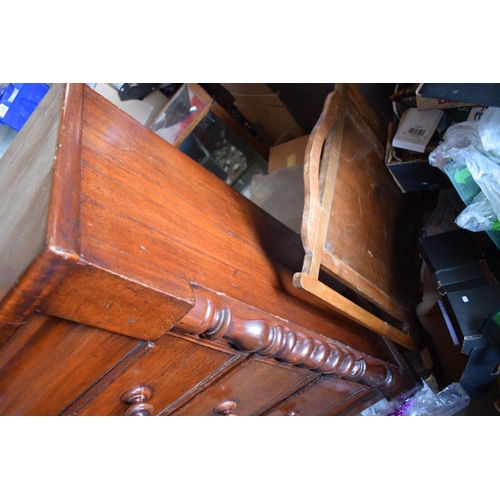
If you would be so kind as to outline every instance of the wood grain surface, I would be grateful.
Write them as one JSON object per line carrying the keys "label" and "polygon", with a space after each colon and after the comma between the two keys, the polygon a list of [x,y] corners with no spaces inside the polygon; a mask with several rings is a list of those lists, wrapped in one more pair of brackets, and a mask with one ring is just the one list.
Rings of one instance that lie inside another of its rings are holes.
{"label": "wood grain surface", "polygon": [[[90,266],[120,278],[148,289],[158,297],[149,304],[140,303],[143,319],[149,314],[155,327],[147,331],[138,323],[127,323],[128,319],[135,317],[130,309],[106,324],[106,328],[153,341],[187,312],[193,301],[191,282],[199,283],[302,325],[308,325],[312,330],[390,362],[386,346],[370,331],[340,317],[332,317],[331,311],[319,304],[306,293],[293,287],[293,272],[300,269],[304,253],[298,236],[226,184],[175,148],[116,108],[90,89],[84,88],[82,148],[81,266]],[[76,301],[71,305],[72,290],[85,288],[87,297],[91,297],[95,275],[77,265],[41,308],[45,312],[103,327],[104,308],[113,298],[113,288],[100,287],[93,304],[101,303],[101,308],[94,314]],[[168,320],[162,324],[157,313],[160,309]],[[172,307],[170,316],[164,311]]]}
{"label": "wood grain surface", "polygon": [[294,395],[265,414],[271,416],[289,416],[293,413],[297,413],[301,416],[317,416],[327,414],[333,415],[336,409],[349,405],[371,390],[364,386],[333,377],[323,376],[316,380]]}
{"label": "wood grain surface", "polygon": [[317,376],[306,370],[294,368],[270,360],[254,357],[234,369],[194,399],[172,415],[177,416],[221,416],[220,412],[216,408],[221,404],[227,401],[234,401],[237,405],[234,411],[242,416],[259,415],[276,402],[298,389]]}
{"label": "wood grain surface", "polygon": [[[331,310],[308,293],[293,286],[293,274],[300,270],[305,256],[300,237],[178,150],[85,85],[54,85],[49,93],[50,111],[40,117],[39,127],[47,131],[46,152],[41,155],[44,174],[34,184],[50,189],[50,196],[44,195],[43,224],[32,222],[34,242],[4,286],[5,290],[0,306],[0,413],[7,415],[150,415],[253,415],[264,413],[320,377],[327,377],[313,391],[331,402],[313,411],[332,412],[358,394],[353,387],[371,391],[374,386],[395,396],[417,387],[393,346],[373,331]],[[12,174],[23,158],[37,170],[41,166],[32,158],[34,143],[23,141],[9,161],[12,192],[21,192],[25,177]],[[218,308],[229,309],[232,318],[226,328],[205,319],[209,313],[198,293],[206,289]],[[0,250],[12,256],[18,246],[29,242],[15,235]],[[15,211],[23,221],[29,219],[29,210],[21,202]],[[22,233],[22,224],[6,214],[7,223]]]}
{"label": "wood grain surface", "polygon": [[79,324],[40,314],[34,313],[0,353],[0,415],[58,415],[100,377],[126,356],[137,345],[138,341],[130,338]]}
{"label": "wood grain surface", "polygon": [[67,413],[73,415],[125,415],[128,406],[123,400],[122,395],[136,387],[146,387],[151,393],[146,402],[153,407],[152,415],[167,414],[197,394],[209,383],[226,371],[245,356],[223,347],[213,348],[201,343],[171,335],[166,335],[151,348],[151,350],[121,375],[116,378],[107,388],[99,387],[97,392],[92,391],[84,398],[85,404],[83,408],[78,401]]}
{"label": "wood grain surface", "polygon": [[[413,278],[416,261],[417,208],[413,197],[401,193],[384,164],[383,127],[354,85],[338,84],[326,100],[321,116],[312,132],[306,149],[304,174],[305,186],[304,214],[301,234],[305,255],[302,273],[294,275],[294,286],[305,289],[331,306],[333,310],[408,348],[418,349],[418,342],[402,331],[403,325],[411,320]],[[393,318],[393,326],[382,320],[370,308],[366,311],[318,280],[321,269]]]}

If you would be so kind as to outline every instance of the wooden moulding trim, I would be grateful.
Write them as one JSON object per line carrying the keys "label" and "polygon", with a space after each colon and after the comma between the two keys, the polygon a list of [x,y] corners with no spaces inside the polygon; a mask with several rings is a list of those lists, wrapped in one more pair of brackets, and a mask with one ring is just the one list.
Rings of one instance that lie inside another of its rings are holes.
{"label": "wooden moulding trim", "polygon": [[[0,309],[0,347],[4,344],[25,322],[38,305],[46,298],[74,264],[78,261],[79,255],[60,251],[56,252],[52,249],[47,249],[35,259],[3,300]],[[4,329],[3,324],[9,325]]]}
{"label": "wooden moulding trim", "polygon": [[[83,101],[83,84],[66,85],[63,99],[50,200],[46,241],[46,249],[32,262],[1,303],[0,310],[0,346],[5,343],[27,319],[38,305],[46,298],[74,264],[79,260],[80,243],[79,239],[80,221],[81,157],[81,132]],[[9,325],[3,328],[1,323]]]}
{"label": "wooden moulding trim", "polygon": [[199,286],[194,286],[195,304],[191,311],[172,329],[176,332],[200,337],[204,339],[215,340],[223,337],[242,351],[272,358],[322,373],[334,375],[348,380],[357,381],[368,386],[384,388],[393,385],[396,373],[393,368],[377,360],[371,360],[354,350],[338,344],[331,340],[304,329],[293,326],[293,331],[285,321],[280,321],[268,314]]}
{"label": "wooden moulding trim", "polygon": [[415,351],[419,351],[419,343],[414,339],[359,306],[314,278],[304,273],[296,273],[294,276],[294,285],[308,291],[326,304],[336,312],[398,344]]}
{"label": "wooden moulding trim", "polygon": [[83,103],[84,84],[66,84],[63,98],[56,156],[49,209],[47,236],[47,246],[53,248],[56,252],[60,250],[64,252],[80,253],[80,206],[81,184],[81,159],[82,137]]}

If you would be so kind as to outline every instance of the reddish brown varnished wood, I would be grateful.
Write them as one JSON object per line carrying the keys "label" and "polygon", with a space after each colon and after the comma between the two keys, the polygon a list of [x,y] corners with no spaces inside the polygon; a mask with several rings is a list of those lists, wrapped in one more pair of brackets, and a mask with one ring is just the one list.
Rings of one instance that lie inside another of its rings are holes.
{"label": "reddish brown varnished wood", "polygon": [[145,403],[137,403],[132,405],[125,411],[125,416],[150,416],[154,413],[154,408],[151,404]]}
{"label": "reddish brown varnished wood", "polygon": [[276,403],[315,378],[315,374],[303,369],[293,368],[288,365],[257,357],[253,357],[227,374],[173,414],[177,416],[220,416],[220,412],[214,410],[222,403],[231,401],[237,404],[237,413],[242,416],[257,415],[261,414]]}
{"label": "reddish brown varnished wood", "polygon": [[349,405],[371,390],[361,385],[331,377],[321,377],[270,411],[265,415],[274,416],[289,416],[293,414],[304,416],[314,416],[328,414],[333,415],[336,408],[345,405]]}
{"label": "reddish brown varnished wood", "polygon": [[213,411],[215,414],[219,414],[225,416],[241,416],[237,413],[235,413],[235,410],[238,406],[236,402],[232,401],[226,401],[214,407]]}
{"label": "reddish brown varnished wood", "polygon": [[352,380],[361,380],[369,386],[387,388],[395,383],[395,368],[381,362],[372,360],[360,353],[304,329],[280,320],[229,298],[219,296],[208,290],[198,286],[195,289],[195,305],[185,317],[175,327],[176,331],[209,339],[226,339],[241,350],[277,359],[284,362]]}
{"label": "reddish brown varnished wood", "polygon": [[9,342],[0,353],[0,415],[58,415],[100,377],[128,355],[138,343],[137,340],[67,321],[35,313]]}
{"label": "reddish brown varnished wood", "polygon": [[123,394],[120,399],[123,403],[127,404],[131,404],[142,403],[148,401],[151,397],[153,393],[152,389],[148,387],[143,386],[139,386],[132,389]]}
{"label": "reddish brown varnished wood", "polygon": [[[165,293],[143,283],[139,283],[126,275],[115,273],[120,266],[119,256],[116,256],[116,265],[113,273],[94,265],[89,264],[82,260],[70,271],[66,277],[53,291],[50,296],[40,307],[44,313],[99,327],[117,333],[148,341],[156,341],[178,321],[191,307],[191,300],[180,300],[171,293]],[[175,291],[175,287],[168,287],[169,292]],[[127,233],[122,233],[122,239]]]}
{"label": "reddish brown varnished wood", "polygon": [[67,84],[64,89],[61,117],[55,163],[55,167],[49,209],[47,235],[47,245],[56,251],[60,249],[73,254],[80,254],[80,223],[81,165],[83,98],[84,86],[80,84]]}
{"label": "reddish brown varnished wood", "polygon": [[[195,281],[300,324],[313,326],[313,330],[387,361],[391,358],[384,343],[369,331],[339,317],[332,320],[331,311],[314,301],[308,294],[293,287],[292,278],[294,270],[299,270],[304,256],[299,237],[179,151],[104,100],[101,96],[86,87],[84,94],[82,157],[81,262],[96,269],[153,290],[158,294],[157,301],[140,306],[155,319],[161,302],[172,310],[171,318],[181,318],[192,304],[193,298],[189,283]],[[93,279],[78,267],[73,270],[41,307],[44,312],[102,327],[103,304],[107,304],[114,298],[102,288],[95,294]],[[158,339],[159,327],[147,332],[141,331],[125,321],[134,317],[128,309],[122,316],[118,315],[105,326],[115,332],[125,327],[128,334],[150,340]],[[101,303],[101,309],[94,312],[77,301],[70,304],[68,289],[81,289]]]}
{"label": "reddish brown varnished wood", "polygon": [[154,407],[150,404],[146,402],[151,398],[153,391],[148,387],[140,386],[142,387],[136,387],[128,391],[121,396],[120,400],[130,406],[125,412],[125,416],[150,416],[154,411]]}
{"label": "reddish brown varnished wood", "polygon": [[334,409],[334,416],[359,416],[359,414],[367,408],[380,401],[381,397],[379,390],[374,390],[365,393],[359,398],[349,404],[344,404],[340,405]]}
{"label": "reddish brown varnished wood", "polygon": [[223,374],[235,364],[241,361],[245,356],[239,353],[234,353],[226,345],[207,347],[207,343],[201,342],[196,343],[188,339],[173,335],[167,334],[155,344],[147,354],[142,357],[126,371],[117,376],[111,371],[95,388],[91,388],[85,396],[64,413],[71,415],[124,415],[128,405],[123,399],[124,395],[135,387],[147,387],[151,392],[148,399],[137,403],[148,403],[154,407],[153,415],[170,413],[198,393],[212,381]]}
{"label": "reddish brown varnished wood", "polygon": [[[0,351],[0,412],[11,414],[119,415],[132,414],[215,415],[214,408],[228,400],[237,404],[236,414],[247,415],[264,413],[318,378],[348,384],[370,391],[372,385],[395,396],[416,387],[389,343],[368,329],[333,313],[303,290],[294,289],[291,278],[302,266],[304,253],[299,237],[189,158],[85,86],[65,86],[60,106],[61,126],[56,129],[54,176],[42,241],[16,284],[8,289],[2,302],[4,347]],[[121,397],[136,387],[152,390],[146,401]],[[346,405],[351,398],[338,386]],[[23,158],[31,156],[20,148]]]}

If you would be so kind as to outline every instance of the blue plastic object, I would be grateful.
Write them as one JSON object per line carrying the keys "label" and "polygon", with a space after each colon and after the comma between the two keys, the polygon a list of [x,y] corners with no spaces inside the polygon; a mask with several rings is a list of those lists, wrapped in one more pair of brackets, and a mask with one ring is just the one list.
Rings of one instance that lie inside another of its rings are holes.
{"label": "blue plastic object", "polygon": [[21,129],[50,88],[49,85],[42,83],[10,83],[4,88],[0,89],[0,122],[18,131]]}

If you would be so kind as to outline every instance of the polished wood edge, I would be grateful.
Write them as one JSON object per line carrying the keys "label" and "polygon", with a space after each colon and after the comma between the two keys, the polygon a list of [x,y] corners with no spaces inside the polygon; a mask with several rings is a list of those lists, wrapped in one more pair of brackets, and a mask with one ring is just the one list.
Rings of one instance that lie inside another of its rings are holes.
{"label": "polished wood edge", "polygon": [[[250,416],[259,416],[267,413],[270,409],[274,407],[284,399],[290,398],[293,394],[302,391],[303,387],[307,385],[320,376],[319,374],[308,370],[304,368],[298,368],[297,366],[289,365],[268,357],[267,358],[254,355],[244,360],[242,363],[232,366],[217,383],[224,387],[224,382],[236,372],[252,363],[267,364],[273,366],[277,366],[281,369],[287,369],[292,370],[296,373],[298,371],[302,372],[303,378],[273,398],[267,401],[258,408],[254,409]],[[212,415],[221,415],[216,412],[214,407],[212,411]],[[206,389],[209,390],[211,388],[206,383]],[[179,408],[182,415],[183,406]],[[220,402],[224,402],[224,397],[222,397]],[[189,400],[185,405],[189,407]]]}
{"label": "polished wood edge", "polygon": [[[244,353],[239,353],[233,350],[232,351],[232,357],[230,358],[215,371],[201,382],[182,395],[181,397],[158,413],[158,416],[169,416],[171,415],[195,398],[199,394],[220,379],[230,371],[244,362],[249,356]],[[211,342],[209,347],[213,348],[215,343]],[[196,339],[197,344],[200,339]],[[187,338],[183,334],[182,337]]]}
{"label": "polished wood edge", "polygon": [[[333,410],[343,408],[347,403],[348,405],[368,392],[371,392],[376,389],[360,385],[359,386],[359,391],[340,402],[335,403],[327,409],[322,412],[319,416],[333,414]],[[323,375],[310,382],[299,390],[292,394],[292,395],[281,401],[277,405],[266,412],[265,416],[271,416],[270,413],[294,400],[298,396],[311,389],[316,385],[322,382],[328,375]],[[301,416],[300,411],[292,411],[286,416]]]}
{"label": "polished wood edge", "polygon": [[[5,323],[18,325],[7,329],[11,336],[24,323],[35,309],[52,291],[55,287],[79,259],[80,255],[49,247],[34,260],[6,296],[0,303],[0,324]],[[3,329],[0,333],[0,345],[8,339],[3,338],[4,333]]]}
{"label": "polished wood edge", "polygon": [[65,251],[80,254],[80,208],[81,186],[81,157],[84,84],[65,84],[60,123],[49,210],[47,234],[47,245],[55,248],[59,248]]}
{"label": "polished wood edge", "polygon": [[301,391],[304,387],[308,385],[319,377],[316,373],[313,374],[310,372],[314,376],[309,376],[305,378],[290,388],[285,392],[281,394],[272,400],[268,401],[265,405],[261,406],[259,409],[251,414],[257,416],[263,415],[267,413],[279,403],[281,402],[283,398],[288,399],[293,395]]}
{"label": "polished wood edge", "polygon": [[224,109],[218,103],[214,102],[210,111],[230,129],[235,133],[257,153],[265,160],[269,161],[269,149],[264,146],[249,132],[245,128],[245,127],[238,122]]}
{"label": "polished wood edge", "polygon": [[373,360],[361,353],[337,343],[332,340],[310,331],[296,326],[226,296],[197,285],[194,287],[195,305],[189,312],[174,328],[176,332],[213,340],[224,338],[242,351],[272,358],[289,364],[355,381],[374,387],[388,387],[394,383],[396,374],[393,368],[378,360]]}
{"label": "polished wood edge", "polygon": [[294,286],[301,288],[312,294],[336,312],[373,331],[388,339],[414,351],[418,351],[420,348],[418,342],[404,333],[356,304],[330,288],[315,278],[304,273],[296,273],[294,276]]}
{"label": "polished wood edge", "polygon": [[[76,415],[105,389],[136,363],[141,358],[154,348],[154,344],[150,342],[141,341],[128,353],[104,374],[88,389],[59,414],[64,416],[71,415]],[[123,403],[124,413],[127,408],[127,404]]]}
{"label": "polished wood edge", "polygon": [[10,323],[0,322],[0,349],[3,349],[8,342],[14,335],[25,323]]}
{"label": "polished wood edge", "polygon": [[2,336],[0,340],[1,347],[0,352],[0,378],[2,372],[7,369],[10,362],[28,345],[32,338],[39,335],[41,331],[43,331],[51,326],[57,319],[53,317],[42,314],[36,314],[31,317],[30,322],[31,328],[19,328],[25,324],[25,323],[16,326],[14,331],[12,332],[17,334],[9,336],[6,331],[3,330],[3,324],[1,330]]}

